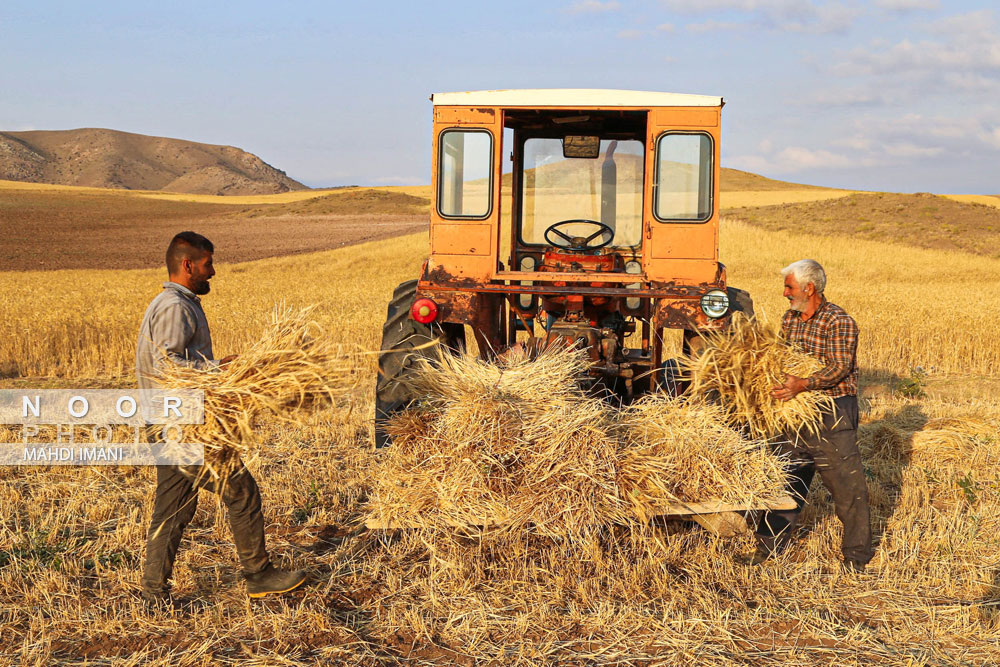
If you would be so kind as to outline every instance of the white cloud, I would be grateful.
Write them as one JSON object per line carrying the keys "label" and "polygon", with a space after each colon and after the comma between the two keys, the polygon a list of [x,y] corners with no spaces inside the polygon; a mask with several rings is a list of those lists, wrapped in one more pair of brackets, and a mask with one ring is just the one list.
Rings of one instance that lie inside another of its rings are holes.
{"label": "white cloud", "polygon": [[[861,9],[838,2],[805,2],[801,0],[663,0],[663,4],[671,11],[682,14],[695,15],[710,15],[722,12],[745,14],[745,20],[737,22],[722,22],[717,25],[753,25],[772,30],[786,32],[824,33],[845,32],[862,13]],[[693,25],[699,26],[712,26],[712,20]],[[707,27],[696,31],[703,31],[714,28]]]}
{"label": "white cloud", "polygon": [[887,103],[889,101],[883,92],[874,86],[859,86],[848,88],[827,87],[804,95],[799,100],[807,104],[828,107],[854,107],[875,106]]}
{"label": "white cloud", "polygon": [[645,31],[634,29],[625,29],[618,32],[616,36],[621,39],[633,40],[639,39],[645,35]]}
{"label": "white cloud", "polygon": [[908,113],[896,116],[887,115],[883,112],[857,117],[845,127],[831,128],[840,137],[815,145],[799,143],[782,147],[781,140],[765,139],[758,144],[756,152],[729,157],[726,166],[767,174],[792,175],[813,170],[828,170],[897,167],[926,167],[929,160],[946,161],[949,157],[957,160],[980,159],[1000,151],[1000,109],[991,109],[976,117],[956,117]]}
{"label": "white cloud", "polygon": [[772,159],[778,170],[786,172],[795,172],[807,169],[824,168],[842,168],[856,165],[855,161],[846,155],[836,153],[823,149],[816,150],[797,146],[792,146],[779,151]]}
{"label": "white cloud", "polygon": [[686,30],[693,33],[700,33],[730,30],[735,30],[743,28],[747,26],[747,24],[735,22],[724,22],[711,19],[703,22],[690,23],[685,26]]}
{"label": "white cloud", "polygon": [[675,31],[675,26],[670,23],[665,23],[658,25],[656,29],[663,32],[671,33]]}
{"label": "white cloud", "polygon": [[907,13],[922,10],[934,10],[940,7],[940,0],[876,0],[875,6],[885,10],[897,13]]}
{"label": "white cloud", "polygon": [[815,169],[839,169],[863,166],[876,166],[877,161],[870,157],[861,158],[820,148],[809,148],[801,146],[790,146],[770,155],[768,149],[762,149],[762,153],[733,156],[726,159],[726,166],[758,173],[779,174],[792,174]]}
{"label": "white cloud", "polygon": [[568,6],[565,11],[571,14],[593,13],[612,12],[620,9],[620,3],[616,0],[611,0],[604,2],[597,0],[580,0]]}
{"label": "white cloud", "polygon": [[845,53],[826,69],[832,76],[864,82],[851,88],[862,96],[866,90],[874,97],[898,104],[903,101],[918,102],[939,98],[947,105],[955,102],[947,96],[961,95],[975,99],[987,94],[1000,95],[1000,32],[996,29],[991,10],[947,17],[924,26],[932,36],[906,38],[894,43],[873,42],[865,46],[858,46]]}
{"label": "white cloud", "polygon": [[994,42],[997,38],[995,31],[995,16],[993,11],[989,9],[946,16],[930,22],[925,25],[928,32],[958,39],[967,40],[985,39]]}
{"label": "white cloud", "polygon": [[944,152],[944,148],[940,146],[920,146],[908,141],[889,143],[883,145],[882,148],[886,154],[895,157],[930,157],[942,154]]}

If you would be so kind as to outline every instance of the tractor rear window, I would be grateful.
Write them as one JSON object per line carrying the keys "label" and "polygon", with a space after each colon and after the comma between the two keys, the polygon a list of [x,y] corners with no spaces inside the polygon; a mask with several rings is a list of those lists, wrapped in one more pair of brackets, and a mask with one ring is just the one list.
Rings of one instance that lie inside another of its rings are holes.
{"label": "tractor rear window", "polygon": [[491,212],[492,172],[492,135],[486,130],[447,130],[442,132],[440,141],[438,209],[440,216],[454,218],[486,218]]}
{"label": "tractor rear window", "polygon": [[686,221],[703,222],[711,217],[713,209],[713,143],[709,134],[669,133],[661,136],[657,143],[654,211],[655,217],[661,221]]}
{"label": "tractor rear window", "polygon": [[576,229],[571,225],[562,229],[569,234],[589,235],[595,231],[594,222],[602,223],[614,230],[613,247],[628,247],[639,245],[641,238],[643,176],[643,142],[636,140],[602,140],[597,158],[565,158],[560,138],[530,138],[525,141],[522,179],[521,240],[527,244],[546,244],[545,232],[548,227],[565,220],[585,220]]}

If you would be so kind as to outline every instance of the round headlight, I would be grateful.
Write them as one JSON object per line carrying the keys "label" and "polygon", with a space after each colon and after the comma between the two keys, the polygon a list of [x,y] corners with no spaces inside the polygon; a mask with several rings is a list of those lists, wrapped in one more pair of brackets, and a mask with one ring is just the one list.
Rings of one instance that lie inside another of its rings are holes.
{"label": "round headlight", "polygon": [[708,317],[715,318],[721,318],[728,312],[729,306],[729,300],[725,291],[716,289],[708,292],[701,297],[700,304],[703,311]]}

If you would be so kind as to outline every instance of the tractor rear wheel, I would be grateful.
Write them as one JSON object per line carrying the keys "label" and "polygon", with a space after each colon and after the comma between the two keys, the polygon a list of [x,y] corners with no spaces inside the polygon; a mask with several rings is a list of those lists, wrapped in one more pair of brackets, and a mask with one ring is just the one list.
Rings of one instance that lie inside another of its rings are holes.
{"label": "tractor rear wheel", "polygon": [[395,290],[387,309],[387,316],[383,331],[375,400],[375,443],[377,448],[391,443],[383,428],[393,414],[406,408],[417,396],[407,381],[419,358],[427,358],[450,351],[457,351],[464,347],[465,337],[462,324],[444,323],[423,324],[412,319],[410,315],[411,308],[416,298],[417,280],[412,280],[400,284]]}
{"label": "tractor rear wheel", "polygon": [[748,318],[754,316],[754,308],[753,301],[748,291],[732,287],[727,287],[727,296],[728,296],[731,310],[744,313]]}

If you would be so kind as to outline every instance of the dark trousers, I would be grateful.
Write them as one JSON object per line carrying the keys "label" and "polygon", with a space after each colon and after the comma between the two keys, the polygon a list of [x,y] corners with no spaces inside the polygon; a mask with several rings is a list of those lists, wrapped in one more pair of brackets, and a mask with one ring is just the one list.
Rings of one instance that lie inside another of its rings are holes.
{"label": "dark trousers", "polygon": [[834,411],[825,413],[819,435],[801,434],[777,445],[776,450],[791,457],[792,465],[789,475],[787,490],[798,502],[795,510],[763,512],[756,530],[758,541],[765,548],[780,552],[787,544],[796,530],[814,474],[818,471],[823,482],[833,498],[836,514],[844,525],[842,551],[844,558],[867,564],[873,556],[872,537],[868,491],[864,470],[857,444],[858,409],[857,396],[836,397]]}
{"label": "dark trousers", "polygon": [[248,470],[242,466],[232,473],[224,484],[209,475],[203,475],[201,466],[157,466],[157,481],[152,518],[147,538],[147,547],[142,586],[145,591],[155,594],[163,594],[169,591],[169,582],[184,529],[196,513],[198,489],[204,488],[220,495],[228,510],[229,520],[240,563],[245,574],[260,572],[270,563],[265,544],[261,497],[257,484]]}

